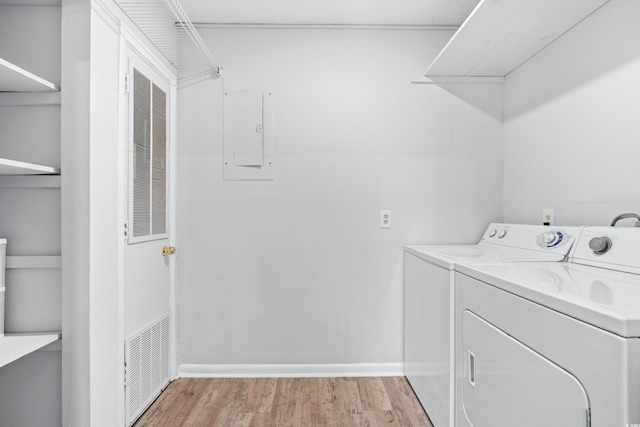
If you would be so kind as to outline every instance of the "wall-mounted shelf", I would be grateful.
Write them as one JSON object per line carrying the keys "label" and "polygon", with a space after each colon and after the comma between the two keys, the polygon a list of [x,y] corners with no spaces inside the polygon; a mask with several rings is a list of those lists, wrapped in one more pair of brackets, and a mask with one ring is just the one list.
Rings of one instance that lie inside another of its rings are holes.
{"label": "wall-mounted shelf", "polygon": [[51,91],[58,91],[59,89],[56,85],[4,59],[0,58],[0,92],[28,92]]}
{"label": "wall-mounted shelf", "polygon": [[0,92],[0,107],[32,106],[44,106],[61,105],[61,92]]}
{"label": "wall-mounted shelf", "polygon": [[59,174],[60,170],[53,167],[35,164],[0,158],[0,175],[32,175],[55,174]]}
{"label": "wall-mounted shelf", "polygon": [[33,268],[37,269],[44,268],[50,268],[57,269],[61,268],[61,256],[57,255],[51,256],[6,256],[6,269],[18,269]]}
{"label": "wall-mounted shelf", "polygon": [[210,78],[216,78],[222,76],[222,69],[216,62],[206,44],[189,18],[179,0],[114,0],[134,24],[139,28],[167,59],[172,64],[180,71],[178,84],[181,87]]}
{"label": "wall-mounted shelf", "polygon": [[490,77],[482,76],[484,77],[472,76],[422,76],[411,80],[411,84],[425,84],[430,85],[453,84],[462,84],[466,83],[471,84],[500,84],[504,83],[505,77]]}
{"label": "wall-mounted shelf", "polygon": [[506,1],[482,0],[476,7],[432,63],[424,74],[429,77],[442,76],[503,77],[518,67],[609,0],[512,0]]}
{"label": "wall-mounted shelf", "polygon": [[4,337],[0,337],[0,367],[4,366],[22,357],[46,346],[62,338],[60,332],[47,332],[45,333],[21,333],[5,334]]}
{"label": "wall-mounted shelf", "polygon": [[50,188],[57,189],[61,188],[61,175],[22,175],[18,176],[4,175],[0,175],[0,188],[29,188],[33,189],[40,188]]}

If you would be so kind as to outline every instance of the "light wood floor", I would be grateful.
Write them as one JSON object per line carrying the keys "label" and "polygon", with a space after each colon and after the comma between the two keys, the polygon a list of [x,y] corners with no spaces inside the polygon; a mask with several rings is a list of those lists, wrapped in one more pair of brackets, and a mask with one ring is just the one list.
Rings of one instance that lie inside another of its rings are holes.
{"label": "light wood floor", "polygon": [[173,427],[183,426],[196,427],[222,426],[226,427],[239,426],[319,426],[353,427],[364,426],[386,426],[433,427],[407,381],[404,377],[372,377],[368,378],[296,378],[226,379],[179,379],[171,383],[140,419],[136,423],[134,427],[162,426]]}

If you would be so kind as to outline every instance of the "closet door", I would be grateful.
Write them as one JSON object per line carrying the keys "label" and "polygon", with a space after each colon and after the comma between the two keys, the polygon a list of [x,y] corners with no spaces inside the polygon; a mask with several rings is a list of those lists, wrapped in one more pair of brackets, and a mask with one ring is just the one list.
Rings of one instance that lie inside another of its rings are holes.
{"label": "closet door", "polygon": [[171,279],[175,249],[171,245],[169,213],[169,203],[172,199],[168,183],[171,170],[170,139],[171,85],[169,80],[153,66],[153,62],[141,57],[131,48],[128,57],[129,65],[126,78],[128,114],[127,205],[126,243],[124,250],[124,317],[125,359],[127,376],[125,394],[128,424],[132,423],[170,380],[171,313]]}

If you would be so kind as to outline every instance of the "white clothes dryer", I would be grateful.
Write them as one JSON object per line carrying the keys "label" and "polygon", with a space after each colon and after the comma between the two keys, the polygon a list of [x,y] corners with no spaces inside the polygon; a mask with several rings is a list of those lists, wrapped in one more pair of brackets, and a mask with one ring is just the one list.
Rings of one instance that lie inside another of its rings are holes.
{"label": "white clothes dryer", "polygon": [[405,247],[404,272],[404,372],[412,387],[435,427],[449,427],[454,425],[455,378],[453,369],[455,360],[453,311],[454,293],[454,268],[457,262],[467,261],[500,262],[504,261],[535,262],[558,262],[565,259],[579,231],[579,227],[549,227],[533,225],[505,224],[492,223],[487,228],[479,243],[471,245],[411,245]]}
{"label": "white clothes dryer", "polygon": [[511,426],[528,427],[606,427],[640,425],[640,228],[585,227],[577,240],[569,262],[478,264],[457,264],[455,299],[456,343],[456,426],[493,427]]}

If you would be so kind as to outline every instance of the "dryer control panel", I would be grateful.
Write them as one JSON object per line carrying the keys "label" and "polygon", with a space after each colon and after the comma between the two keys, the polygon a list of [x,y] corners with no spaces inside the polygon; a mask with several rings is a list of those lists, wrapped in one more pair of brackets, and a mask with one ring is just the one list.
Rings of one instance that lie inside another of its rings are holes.
{"label": "dryer control panel", "polygon": [[567,254],[580,230],[580,227],[552,227],[539,225],[509,224],[491,223],[482,237],[481,242],[484,243],[545,252],[562,253]]}

